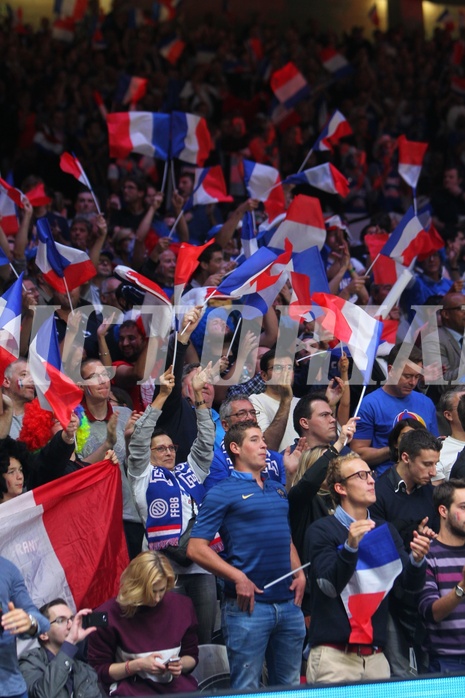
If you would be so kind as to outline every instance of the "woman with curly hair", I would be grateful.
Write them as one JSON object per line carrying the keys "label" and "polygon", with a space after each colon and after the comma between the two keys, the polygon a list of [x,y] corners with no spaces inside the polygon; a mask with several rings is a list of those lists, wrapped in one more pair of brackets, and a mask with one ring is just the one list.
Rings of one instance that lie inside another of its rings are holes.
{"label": "woman with curly hair", "polygon": [[88,638],[88,660],[97,672],[100,681],[108,694],[112,696],[141,696],[195,691],[198,683],[191,674],[198,660],[197,621],[192,602],[188,597],[174,593],[175,575],[169,561],[157,551],[150,550],[141,553],[133,559],[121,576],[118,596],[106,602],[97,609],[108,614],[108,626],[100,628]]}

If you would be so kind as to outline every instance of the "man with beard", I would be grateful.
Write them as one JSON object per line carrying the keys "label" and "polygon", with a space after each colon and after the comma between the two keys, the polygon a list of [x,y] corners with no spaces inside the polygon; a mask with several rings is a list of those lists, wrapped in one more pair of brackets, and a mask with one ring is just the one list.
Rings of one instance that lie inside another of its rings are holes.
{"label": "man with beard", "polygon": [[465,668],[465,500],[465,480],[451,479],[436,487],[433,494],[433,501],[440,518],[440,528],[438,537],[431,545],[427,560],[426,582],[420,596],[419,609],[424,621],[426,629],[425,645],[429,655],[429,671],[436,673],[463,673]]}

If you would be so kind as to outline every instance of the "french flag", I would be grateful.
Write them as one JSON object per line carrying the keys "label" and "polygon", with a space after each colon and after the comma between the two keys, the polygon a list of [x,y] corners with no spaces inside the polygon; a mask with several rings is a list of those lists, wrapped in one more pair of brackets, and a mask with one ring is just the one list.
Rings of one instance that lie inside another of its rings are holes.
{"label": "french flag", "polygon": [[178,305],[184,288],[189,281],[191,277],[198,265],[198,258],[207,247],[214,243],[215,239],[213,238],[205,244],[200,246],[193,245],[186,243],[182,243],[179,249],[175,271],[174,288],[174,305]]}
{"label": "french flag", "polygon": [[166,60],[172,65],[176,65],[176,64],[184,51],[186,43],[178,37],[172,37],[174,38],[168,39],[161,44],[159,48],[159,52],[162,56]]}
{"label": "french flag", "polygon": [[81,164],[77,158],[69,153],[65,151],[60,157],[60,166],[61,170],[71,175],[90,190],[92,189],[86,174]]}
{"label": "french flag", "polygon": [[288,108],[292,107],[302,100],[310,95],[310,88],[307,82],[294,63],[289,62],[282,68],[276,71],[271,75],[270,82],[271,87],[278,101],[283,104]]}
{"label": "french flag", "polygon": [[209,156],[213,146],[209,130],[205,119],[202,117],[186,113],[174,111],[171,117],[172,129],[171,133],[172,137],[172,149],[171,156],[179,159],[185,162],[202,167]]}
{"label": "french flag", "polygon": [[158,298],[158,299],[171,307],[171,300],[166,294],[156,283],[129,267],[122,265],[117,265],[114,270],[114,274],[130,283],[134,284],[143,290]]}
{"label": "french flag", "polygon": [[257,236],[254,224],[254,217],[251,211],[246,211],[242,219],[241,236],[242,253],[246,259],[252,256],[257,251],[259,246],[258,243]]}
{"label": "french flag", "polygon": [[6,235],[16,234],[19,228],[19,225],[16,206],[12,198],[8,194],[4,188],[0,183],[0,204],[1,226]]}
{"label": "french flag", "polygon": [[65,293],[85,283],[95,276],[97,272],[88,255],[84,252],[55,242],[47,219],[43,216],[36,221],[39,241],[37,250],[36,263],[42,272],[47,283],[60,293]]}
{"label": "french flag", "polygon": [[123,105],[129,104],[134,105],[146,95],[148,80],[137,76],[122,75],[119,79],[115,96],[115,101]]}
{"label": "french flag", "polygon": [[22,287],[23,273],[18,278],[3,295],[0,299],[0,385],[3,381],[4,377],[4,371],[8,365],[17,359],[19,355],[22,303]]}
{"label": "french flag", "polygon": [[349,194],[349,184],[346,178],[335,166],[330,163],[325,163],[303,171],[288,177],[282,182],[285,184],[308,184],[316,188],[331,194],[338,194],[344,198]]}
{"label": "french flag", "polygon": [[120,470],[106,459],[27,492],[3,504],[0,508],[0,554],[21,569],[28,590],[35,604],[39,607],[54,597],[62,597],[74,611],[85,607],[94,608],[117,594],[121,574],[129,562],[122,522],[122,495]]}
{"label": "french flag", "polygon": [[147,112],[121,112],[107,114],[107,122],[109,137],[109,150],[110,157],[119,158],[124,158],[133,152],[166,161],[169,157],[169,151],[171,120],[169,115]]}
{"label": "french flag", "polygon": [[46,194],[44,185],[43,183],[39,183],[25,194],[29,201],[33,207],[37,207],[46,206],[52,202],[52,199]]}
{"label": "french flag", "polygon": [[345,57],[332,46],[329,46],[322,49],[320,53],[320,59],[324,68],[335,78],[341,78],[351,74],[353,71],[352,67]]}
{"label": "french flag", "polygon": [[374,26],[379,27],[380,25],[380,21],[376,4],[373,4],[368,13],[368,17]]}
{"label": "french flag", "polygon": [[326,124],[314,145],[312,150],[319,151],[333,151],[333,146],[339,142],[341,138],[352,134],[352,130],[346,119],[340,111],[336,110]]}
{"label": "french flag", "polygon": [[38,398],[42,408],[53,412],[64,430],[70,422],[72,412],[81,402],[83,395],[83,391],[61,371],[61,359],[59,351],[57,334],[54,317],[52,314],[41,326],[31,343],[29,349],[29,366],[36,390]]}
{"label": "french flag", "polygon": [[55,19],[52,25],[52,37],[54,40],[61,41],[65,43],[71,43],[74,41],[75,35],[76,22],[74,18],[70,17],[59,17]]}
{"label": "french flag", "polygon": [[285,206],[284,195],[279,171],[275,168],[248,160],[244,159],[243,164],[244,182],[249,196],[264,203],[265,210],[271,223],[280,215],[285,211]]}
{"label": "french flag", "polygon": [[22,197],[24,196],[21,191],[16,188],[12,186],[4,179],[0,178],[0,191],[4,194],[19,207],[23,209]]}
{"label": "french flag", "polygon": [[294,252],[301,252],[312,246],[316,245],[321,250],[325,242],[326,236],[326,230],[320,203],[318,199],[300,194],[294,198],[287,212],[285,220],[280,224],[276,231],[268,241],[268,247],[283,251],[285,247],[285,240],[288,239],[292,244]]}
{"label": "french flag", "polygon": [[423,242],[421,236],[423,230],[423,225],[414,212],[413,207],[410,207],[395,229],[382,249],[381,254],[391,258],[408,267],[414,259],[422,250]]}
{"label": "french flag", "polygon": [[84,17],[87,10],[88,0],[55,0],[54,9],[54,13],[62,17],[70,17],[76,20],[80,20]]}
{"label": "french flag", "polygon": [[[388,257],[383,257],[381,265],[377,261],[373,266],[372,271],[374,282],[381,285],[385,284],[394,285],[402,272],[404,268],[400,263]],[[371,260],[375,260],[382,251],[390,236],[388,233],[379,233],[375,234],[367,234],[364,239]]]}
{"label": "french flag", "polygon": [[404,135],[398,137],[399,162],[398,169],[399,173],[406,183],[415,190],[419,179],[425,154],[429,143],[409,141]]}
{"label": "french flag", "polygon": [[383,524],[365,534],[359,544],[356,568],[348,583],[340,594],[351,626],[350,643],[359,644],[373,644],[373,634],[372,619],[378,608],[393,586],[396,579],[402,571],[402,563],[387,524]]}
{"label": "french flag", "polygon": [[445,243],[443,239],[432,223],[428,227],[421,232],[421,248],[418,254],[418,261],[423,261],[434,252],[441,250],[445,247]]}
{"label": "french flag", "polygon": [[354,362],[362,375],[364,384],[368,384],[371,378],[371,374],[382,331],[382,323],[372,317],[360,307],[335,295],[317,292],[312,294],[312,301],[326,312],[319,320],[324,329],[330,332],[336,339],[347,344]]}
{"label": "french flag", "polygon": [[156,1],[152,3],[151,16],[153,20],[161,23],[173,20],[176,16],[177,11],[177,7],[180,3],[180,0],[161,0],[158,2]]}
{"label": "french flag", "polygon": [[221,202],[232,202],[234,198],[227,194],[223,172],[221,166],[219,165],[200,169],[196,169],[193,192],[191,199],[193,205],[206,205]]}
{"label": "french flag", "polygon": [[448,31],[453,31],[455,27],[455,23],[452,15],[447,8],[436,18],[436,23],[442,24],[444,29]]}
{"label": "french flag", "polygon": [[297,321],[310,310],[312,305],[311,294],[317,292],[326,293],[330,293],[328,281],[320,250],[315,245],[301,252],[293,254],[289,274],[289,278],[291,285],[291,299],[289,305],[289,315]]}
{"label": "french flag", "polygon": [[122,265],[117,265],[114,270],[114,274],[120,278],[133,284],[145,292],[144,300],[142,306],[140,315],[144,330],[147,337],[167,337],[171,329],[173,320],[173,314],[174,310],[170,299],[166,294],[156,283],[129,267]]}
{"label": "french flag", "polygon": [[287,241],[285,251],[281,254],[277,254],[263,247],[225,278],[218,287],[218,291],[232,297],[240,299],[244,317],[249,319],[264,315],[269,309],[285,282],[284,274],[287,270],[292,258],[292,245]]}

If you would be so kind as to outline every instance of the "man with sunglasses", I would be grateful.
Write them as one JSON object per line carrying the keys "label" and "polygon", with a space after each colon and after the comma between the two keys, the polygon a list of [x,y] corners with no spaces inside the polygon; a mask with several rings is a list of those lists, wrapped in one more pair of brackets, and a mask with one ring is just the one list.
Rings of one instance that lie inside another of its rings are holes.
{"label": "man with sunglasses", "polygon": [[41,607],[40,613],[49,620],[50,628],[38,636],[40,647],[23,654],[20,659],[20,669],[26,682],[29,698],[68,698],[73,695],[85,698],[100,698],[102,694],[98,685],[97,674],[88,664],[78,659],[78,643],[84,640],[90,634],[95,631],[95,627],[84,629],[82,625],[82,618],[89,613],[92,609],[83,609],[74,615],[64,599],[57,598]]}
{"label": "man with sunglasses", "polygon": [[424,583],[426,566],[425,559],[431,539],[416,532],[410,545],[410,554],[406,553],[396,529],[390,524],[377,526],[367,508],[376,501],[374,475],[367,463],[354,453],[334,459],[328,466],[327,483],[336,506],[334,516],[325,517],[317,521],[308,529],[305,541],[305,561],[310,561],[312,599],[309,638],[311,649],[307,666],[307,681],[314,683],[330,683],[388,678],[391,673],[384,651],[388,606],[387,596],[397,577],[403,589],[419,591]]}

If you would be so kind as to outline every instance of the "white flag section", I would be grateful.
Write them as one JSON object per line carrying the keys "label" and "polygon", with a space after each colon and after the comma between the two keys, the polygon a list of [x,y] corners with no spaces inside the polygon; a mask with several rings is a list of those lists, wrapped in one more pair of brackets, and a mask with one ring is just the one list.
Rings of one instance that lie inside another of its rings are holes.
{"label": "white flag section", "polygon": [[120,468],[107,460],[84,468],[17,497],[0,505],[0,554],[16,565],[22,572],[29,593],[38,607],[57,597],[63,597],[72,608],[95,607],[116,594],[121,573],[129,562],[122,524],[122,502]]}

